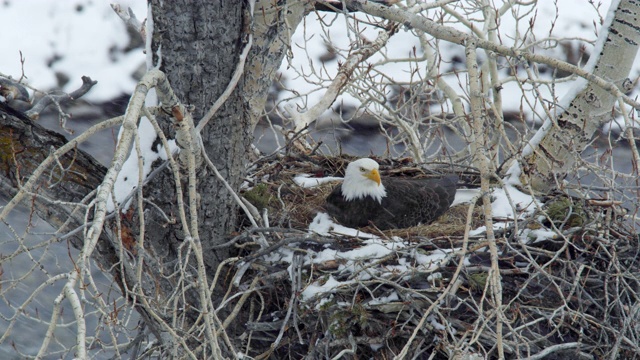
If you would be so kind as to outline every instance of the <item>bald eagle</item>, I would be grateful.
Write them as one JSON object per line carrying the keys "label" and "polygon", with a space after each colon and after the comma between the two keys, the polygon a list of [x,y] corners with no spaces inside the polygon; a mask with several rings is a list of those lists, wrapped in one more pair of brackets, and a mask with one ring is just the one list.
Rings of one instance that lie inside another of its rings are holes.
{"label": "bald eagle", "polygon": [[420,224],[428,224],[434,221],[448,209],[454,200],[458,178],[455,174],[439,178],[421,179],[402,179],[385,177],[381,178],[378,170],[380,165],[374,160],[367,158],[363,158],[350,163],[346,169],[343,183],[335,187],[326,200],[325,210],[341,224],[351,227],[363,227],[371,224],[382,230],[398,228],[404,228]]}

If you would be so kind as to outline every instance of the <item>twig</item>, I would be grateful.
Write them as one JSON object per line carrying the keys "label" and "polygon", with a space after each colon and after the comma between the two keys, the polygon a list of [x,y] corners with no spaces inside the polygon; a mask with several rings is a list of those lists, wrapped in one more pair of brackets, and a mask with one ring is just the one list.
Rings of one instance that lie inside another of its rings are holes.
{"label": "twig", "polygon": [[531,52],[524,52],[517,49],[475,37],[452,27],[443,26],[425,17],[420,16],[400,8],[383,6],[370,1],[362,0],[344,0],[347,4],[363,12],[419,29],[440,39],[464,46],[472,36],[477,43],[477,47],[492,51],[504,56],[521,57],[531,62],[545,64],[555,68],[575,74],[592,82],[610,93],[617,98],[621,97],[624,102],[640,110],[640,103],[626,95],[614,84],[579,67],[551,57]]}
{"label": "twig", "polygon": [[447,296],[456,284],[460,273],[464,265],[464,258],[467,252],[469,236],[469,233],[471,229],[471,222],[476,201],[471,201],[467,213],[467,218],[465,228],[465,233],[462,248],[460,251],[460,260],[452,277],[447,287],[429,307],[425,312],[414,330],[399,354],[394,357],[394,360],[400,360],[404,359],[408,352],[413,341],[417,336],[421,329],[424,325],[428,317],[436,306]]}
{"label": "twig", "polygon": [[[359,65],[381,49],[387,42],[390,36],[395,32],[396,28],[392,27],[389,31],[380,31],[377,38],[372,42],[353,52],[340,67],[338,73],[326,90],[321,98],[317,103],[304,113],[300,113],[293,105],[287,104],[285,106],[294,124],[292,131],[283,134],[287,139],[292,140],[292,134],[301,132],[305,137],[308,133],[304,130],[312,123],[318,119],[323,112],[329,109],[346,84],[357,67]],[[314,151],[306,142],[302,143],[300,140],[293,143],[305,154]]]}
{"label": "twig", "polygon": [[35,120],[39,118],[41,112],[52,103],[58,104],[62,104],[66,102],[76,100],[86,94],[97,82],[86,76],[82,76],[82,81],[83,83],[80,88],[69,94],[64,94],[56,95],[46,94],[29,110],[25,113],[31,119]]}
{"label": "twig", "polygon": [[111,3],[111,7],[114,11],[123,21],[126,25],[130,27],[136,31],[136,33],[140,35],[142,40],[146,39],[146,28],[145,24],[140,22],[135,15],[134,11],[128,6],[126,12],[120,4]]}
{"label": "twig", "polygon": [[476,154],[480,163],[481,181],[481,190],[483,202],[483,211],[485,219],[486,231],[491,257],[490,287],[492,296],[495,303],[496,325],[498,359],[504,359],[503,331],[502,330],[503,317],[502,300],[502,287],[498,261],[498,252],[493,227],[489,180],[491,175],[490,156],[487,152],[488,141],[485,126],[486,126],[483,114],[483,100],[480,87],[476,49],[477,44],[474,38],[469,37],[465,46],[465,51],[467,67],[469,75],[469,87],[471,108],[473,125],[473,138],[470,140],[475,143],[478,150]]}
{"label": "twig", "polygon": [[558,351],[570,349],[575,348],[580,346],[580,342],[573,342],[569,343],[559,344],[547,347],[542,351],[534,355],[529,357],[523,358],[523,360],[536,360],[541,359],[553,353]]}

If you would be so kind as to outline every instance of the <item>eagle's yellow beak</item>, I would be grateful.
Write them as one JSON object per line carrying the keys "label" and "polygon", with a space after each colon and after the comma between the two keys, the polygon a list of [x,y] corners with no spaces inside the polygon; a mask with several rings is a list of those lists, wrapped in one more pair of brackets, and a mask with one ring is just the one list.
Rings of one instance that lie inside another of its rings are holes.
{"label": "eagle's yellow beak", "polygon": [[373,169],[369,172],[364,174],[364,176],[375,182],[379,185],[381,184],[381,180],[380,175],[377,169]]}

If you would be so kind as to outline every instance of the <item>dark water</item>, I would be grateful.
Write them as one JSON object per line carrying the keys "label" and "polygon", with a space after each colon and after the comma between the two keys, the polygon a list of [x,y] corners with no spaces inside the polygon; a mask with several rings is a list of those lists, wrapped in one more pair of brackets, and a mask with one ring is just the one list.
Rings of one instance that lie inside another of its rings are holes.
{"label": "dark water", "polygon": [[[73,260],[79,253],[65,242],[56,243],[31,251],[29,256],[24,254],[1,263],[4,273],[1,278],[3,296],[0,300],[0,334],[4,334],[9,323],[8,318],[15,316],[17,309],[33,292],[39,286],[55,275],[69,272],[73,267]],[[46,322],[51,316],[52,300],[60,294],[65,281],[59,280],[46,287],[26,308],[14,326],[8,339],[0,345],[0,359],[23,359],[20,353],[32,356],[37,353],[47,327]],[[336,155],[342,153],[358,156],[402,156],[404,149],[400,146],[389,146],[386,138],[375,130],[357,131],[341,128],[326,128],[312,131],[313,140],[323,143],[318,149],[326,154]],[[53,229],[43,221],[31,216],[26,208],[20,208],[12,213],[7,220],[7,224],[0,224],[0,254],[6,256],[22,246],[29,247],[44,243],[50,239]],[[70,348],[75,341],[75,327],[72,323],[74,315],[65,301],[60,323],[69,325],[59,326],[49,350],[62,351],[51,358],[73,359],[73,354],[62,352],[64,348]],[[117,135],[117,128],[104,131],[80,146],[106,166],[111,160]],[[76,136],[94,124],[107,118],[104,113],[90,107],[79,109],[66,126],[75,130],[75,135],[66,134],[68,138]],[[615,170],[628,174],[632,173],[631,154],[627,147],[619,145],[610,152],[591,149],[587,153],[593,159],[609,156],[613,161]],[[259,125],[255,132],[255,144],[266,155],[285,145],[282,136],[266,125]],[[110,302],[118,298],[118,291],[99,269],[94,269],[93,275],[104,297]],[[625,180],[632,185],[618,195],[633,212],[637,206],[637,196],[633,181]],[[93,310],[90,298],[85,305],[88,329],[95,329],[102,320]],[[579,180],[581,185],[604,185],[594,175],[587,172],[573,176],[574,182]],[[60,130],[56,116],[49,115],[42,118],[40,122],[51,129]],[[137,322],[137,317],[133,313],[124,326],[133,332]],[[100,353],[97,358],[108,358],[114,354]],[[110,343],[109,339],[103,334],[105,342]],[[21,244],[16,238],[24,238]],[[12,281],[27,276],[18,282]]]}
{"label": "dark water", "polygon": [[[0,346],[0,359],[21,359],[35,355],[39,349],[47,329],[47,323],[52,315],[53,302],[63,289],[66,279],[57,280],[44,287],[24,309],[23,313],[16,315],[20,306],[33,295],[35,290],[54,276],[71,272],[79,252],[63,240],[53,243],[5,260],[1,264],[4,273],[1,278],[1,291],[4,295],[0,300],[0,334],[5,334],[10,324],[10,318],[17,316],[9,336]],[[50,241],[55,230],[45,222],[30,214],[27,208],[19,207],[10,214],[5,225],[0,222],[0,253],[4,258],[22,247],[36,247]],[[379,135],[367,136],[366,140],[357,135],[350,136],[343,130],[328,130],[314,133],[315,138],[324,143],[321,149],[326,152],[338,151],[340,139],[349,139],[341,144],[342,152],[357,155],[383,155],[387,148],[385,138]],[[55,356],[46,357],[52,359],[57,358],[72,359],[74,354],[63,351],[74,345],[76,327],[73,323],[73,312],[67,301],[63,301],[63,310],[54,335],[55,339],[49,346],[49,352],[55,352]],[[115,147],[118,128],[103,131],[79,146],[105,165],[110,163]],[[82,108],[74,112],[73,119],[67,122],[66,127],[74,130],[74,134],[64,133],[68,139],[74,138],[93,125],[107,118],[104,114],[89,108]],[[266,154],[278,149],[278,137],[281,144],[283,139],[266,126],[259,126],[256,130],[256,145]],[[103,297],[110,303],[118,298],[119,291],[97,267],[91,272]],[[95,329],[104,319],[94,311],[93,300],[89,298],[85,304],[87,329]],[[39,124],[62,133],[58,117],[51,114],[40,118]],[[128,323],[123,325],[134,333],[138,317],[131,313]],[[110,358],[114,354],[102,352],[96,358]],[[111,342],[105,334],[101,334],[107,344]],[[0,203],[6,203],[7,199],[0,199]],[[118,305],[123,305],[121,298]]]}

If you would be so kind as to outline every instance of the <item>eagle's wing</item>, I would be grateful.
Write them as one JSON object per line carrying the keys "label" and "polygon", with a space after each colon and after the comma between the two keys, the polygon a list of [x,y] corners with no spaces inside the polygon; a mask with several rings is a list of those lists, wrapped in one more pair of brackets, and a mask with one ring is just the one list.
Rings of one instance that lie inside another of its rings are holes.
{"label": "eagle's wing", "polygon": [[397,228],[404,228],[421,224],[429,224],[443,214],[450,206],[454,199],[456,191],[457,176],[453,175],[440,178],[422,179],[408,179],[386,178],[382,180],[388,194],[383,199],[381,204],[369,196],[351,201],[345,201],[341,191],[341,185],[336,186],[326,200],[324,207],[328,214],[345,226],[354,227],[361,227],[373,224],[382,230]]}
{"label": "eagle's wing", "polygon": [[383,199],[382,206],[385,210],[377,219],[371,219],[381,228],[401,228],[423,224],[429,224],[439,217],[449,208],[455,197],[458,178],[455,174],[446,177],[425,179],[384,179],[383,183],[387,191],[387,196]]}

